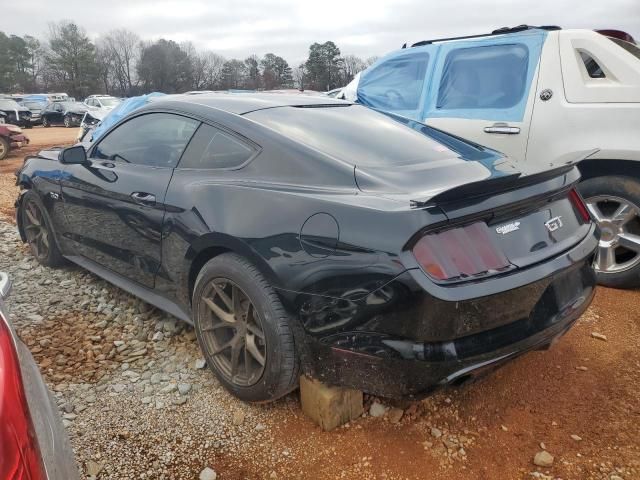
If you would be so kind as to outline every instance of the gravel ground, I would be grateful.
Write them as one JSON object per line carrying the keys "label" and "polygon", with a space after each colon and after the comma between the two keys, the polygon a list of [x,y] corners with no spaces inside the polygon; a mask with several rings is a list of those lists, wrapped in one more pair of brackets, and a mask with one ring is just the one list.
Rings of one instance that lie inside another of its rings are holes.
{"label": "gravel ground", "polygon": [[[530,353],[475,384],[436,393],[422,402],[394,404],[366,396],[367,415],[334,432],[324,433],[301,414],[296,392],[271,405],[247,405],[231,397],[204,365],[191,328],[91,274],[71,265],[55,271],[38,265],[17,238],[10,201],[0,196],[0,211],[7,215],[0,219],[0,270],[7,271],[15,282],[10,304],[12,322],[39,364],[63,414],[81,471],[89,478],[114,479],[210,479],[216,471],[219,479],[298,479],[333,478],[422,479],[427,471],[433,479],[640,479],[640,315],[637,310],[638,292],[599,289],[593,305],[568,334],[549,351]],[[9,200],[16,194],[3,189],[16,164],[0,164],[0,185]],[[44,143],[51,140],[51,130],[43,132]],[[42,133],[35,129],[29,134],[34,137]]]}

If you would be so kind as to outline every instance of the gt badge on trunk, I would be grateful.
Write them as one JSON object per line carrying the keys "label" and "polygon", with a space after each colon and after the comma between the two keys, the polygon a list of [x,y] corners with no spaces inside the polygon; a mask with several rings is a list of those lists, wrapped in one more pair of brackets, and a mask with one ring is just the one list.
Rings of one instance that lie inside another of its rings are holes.
{"label": "gt badge on trunk", "polygon": [[553,232],[563,227],[563,222],[562,224],[561,216],[556,216],[545,222],[545,225],[547,229],[551,232]]}

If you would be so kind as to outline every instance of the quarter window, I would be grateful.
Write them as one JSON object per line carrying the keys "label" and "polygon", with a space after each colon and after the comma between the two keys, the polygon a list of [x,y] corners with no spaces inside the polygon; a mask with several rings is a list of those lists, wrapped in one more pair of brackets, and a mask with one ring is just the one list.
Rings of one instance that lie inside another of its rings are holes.
{"label": "quarter window", "polygon": [[526,46],[519,44],[514,45],[498,45],[481,47],[463,48],[451,51],[446,58],[442,73],[436,108],[441,109],[504,109],[516,106],[522,99],[527,87],[528,51]]}
{"label": "quarter window", "polygon": [[365,74],[358,84],[358,100],[363,104],[375,108],[390,110],[414,110],[418,108],[422,92],[429,59],[428,53],[422,52],[414,54],[408,54],[385,61]]}
{"label": "quarter window", "polygon": [[590,78],[606,78],[605,74],[600,66],[593,57],[587,53],[583,51],[579,51],[580,56],[583,62],[587,72]]}
{"label": "quarter window", "polygon": [[223,169],[236,168],[242,165],[246,162],[256,153],[255,149],[236,137],[211,126],[203,123],[194,136],[186,150],[180,163],[180,168],[209,169]]}
{"label": "quarter window", "polygon": [[96,158],[157,167],[167,167],[172,168],[176,166],[185,148],[199,124],[198,121],[177,115],[164,113],[152,113],[136,117],[120,125],[99,142],[94,149],[92,156]]}

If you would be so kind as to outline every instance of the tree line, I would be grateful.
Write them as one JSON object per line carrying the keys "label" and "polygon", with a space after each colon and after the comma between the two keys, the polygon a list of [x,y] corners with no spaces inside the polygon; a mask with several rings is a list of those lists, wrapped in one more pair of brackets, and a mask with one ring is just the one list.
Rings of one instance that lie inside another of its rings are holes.
{"label": "tree line", "polygon": [[123,29],[113,30],[92,41],[83,28],[68,20],[50,24],[48,35],[42,39],[31,36],[8,35],[0,30],[0,92],[65,92],[77,98],[82,98],[90,94],[100,93],[121,96],[131,96],[154,91],[177,93],[194,90],[261,89],[269,90],[291,88],[324,91],[345,85],[359,72],[375,61],[376,57],[362,59],[353,55],[343,55],[333,41],[310,44],[307,60],[292,68],[284,58],[273,53],[268,53],[261,57],[254,54],[244,59],[226,58],[210,50],[199,50],[190,42],[180,43],[162,38],[156,41],[144,41],[134,32]]}

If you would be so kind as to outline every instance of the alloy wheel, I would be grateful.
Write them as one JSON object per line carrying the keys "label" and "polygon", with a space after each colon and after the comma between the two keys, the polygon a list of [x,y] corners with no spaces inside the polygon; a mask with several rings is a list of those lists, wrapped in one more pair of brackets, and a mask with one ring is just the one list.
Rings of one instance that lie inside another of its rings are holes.
{"label": "alloy wheel", "polygon": [[3,159],[7,154],[8,153],[6,145],[4,141],[0,141],[0,159]]}
{"label": "alloy wheel", "polygon": [[199,308],[200,314],[199,330],[202,343],[212,359],[215,369],[230,382],[236,385],[246,387],[256,384],[264,373],[267,354],[265,336],[260,317],[252,302],[244,291],[231,280],[223,278],[214,278],[202,291]]}
{"label": "alloy wheel", "polygon": [[640,263],[640,208],[628,200],[619,197],[606,195],[590,197],[585,200],[590,214],[600,228],[601,236],[594,264],[597,271],[603,273],[618,273],[632,268]]}
{"label": "alloy wheel", "polygon": [[64,120],[64,125],[67,129],[68,128],[71,126],[71,122],[69,117],[65,117]]}
{"label": "alloy wheel", "polygon": [[31,248],[32,252],[36,258],[43,259],[47,257],[49,253],[49,236],[42,211],[36,203],[32,201],[27,201],[24,207],[23,223],[27,241]]}

